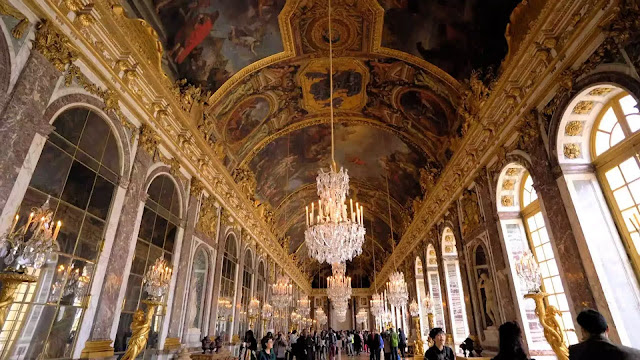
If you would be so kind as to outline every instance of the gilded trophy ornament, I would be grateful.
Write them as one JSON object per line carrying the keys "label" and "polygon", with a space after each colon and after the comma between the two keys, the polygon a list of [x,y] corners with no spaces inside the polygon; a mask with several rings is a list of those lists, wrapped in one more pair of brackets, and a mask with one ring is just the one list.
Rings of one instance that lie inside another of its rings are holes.
{"label": "gilded trophy ornament", "polygon": [[139,309],[134,312],[132,324],[130,326],[132,333],[131,337],[128,343],[127,348],[121,360],[134,360],[146,346],[151,325],[151,321],[155,313],[157,307],[163,303],[149,300],[143,300],[142,302],[147,305],[147,314],[141,309]]}
{"label": "gilded trophy ornament", "polygon": [[544,298],[550,295],[543,292],[528,293],[523,297],[534,300],[536,305],[535,312],[539,319],[540,323],[543,327],[544,331],[543,332],[545,338],[552,348],[559,360],[568,360],[568,349],[566,345],[561,325],[556,317],[561,314],[556,307],[549,305],[548,307],[544,302]]}
{"label": "gilded trophy ornament", "polygon": [[25,31],[29,24],[29,20],[7,0],[0,0],[0,14],[10,16],[20,21],[15,25],[11,31],[11,33],[14,38],[19,39],[23,37]]}

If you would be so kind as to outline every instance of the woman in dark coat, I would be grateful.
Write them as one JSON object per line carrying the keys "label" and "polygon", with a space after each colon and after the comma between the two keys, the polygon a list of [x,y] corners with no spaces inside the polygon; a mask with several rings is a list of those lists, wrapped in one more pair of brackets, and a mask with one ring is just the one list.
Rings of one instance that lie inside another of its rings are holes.
{"label": "woman in dark coat", "polygon": [[361,336],[359,332],[356,332],[354,336],[354,349],[357,355],[360,355],[360,353],[362,350],[362,345]]}

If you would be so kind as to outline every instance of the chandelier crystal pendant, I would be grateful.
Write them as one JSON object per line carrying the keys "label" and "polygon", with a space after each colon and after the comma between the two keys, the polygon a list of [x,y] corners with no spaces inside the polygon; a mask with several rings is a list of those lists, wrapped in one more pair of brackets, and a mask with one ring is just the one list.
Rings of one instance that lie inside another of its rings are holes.
{"label": "chandelier crystal pendant", "polygon": [[346,303],[352,294],[351,277],[345,276],[346,267],[344,263],[334,263],[332,266],[332,271],[333,275],[327,278],[327,294],[329,298],[332,302],[337,303],[344,301]]}
{"label": "chandelier crystal pendant", "polygon": [[[349,189],[349,177],[346,170],[341,167],[338,172],[335,159],[334,123],[333,92],[334,88],[333,55],[332,44],[329,40],[329,84],[331,139],[331,165],[328,172],[320,169],[317,178],[317,193],[320,199],[317,204],[312,203],[310,208],[306,206],[306,219],[305,242],[310,257],[314,258],[321,263],[326,262],[330,264],[337,263],[343,263],[361,254],[366,232],[363,223],[363,207],[356,202],[354,207],[353,201],[349,200],[349,207],[347,208],[346,200]],[[328,16],[329,38],[332,39],[331,1],[329,1]]]}
{"label": "chandelier crystal pendant", "polygon": [[276,283],[272,285],[272,296],[273,306],[277,309],[284,309],[289,306],[292,300],[293,294],[293,286],[289,283],[289,278],[282,274],[278,275]]}

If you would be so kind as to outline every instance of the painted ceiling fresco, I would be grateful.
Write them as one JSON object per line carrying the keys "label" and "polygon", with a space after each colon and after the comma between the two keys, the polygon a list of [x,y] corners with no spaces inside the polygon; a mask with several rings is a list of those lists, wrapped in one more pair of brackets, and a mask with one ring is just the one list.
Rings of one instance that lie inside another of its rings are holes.
{"label": "painted ceiling fresco", "polygon": [[163,37],[166,61],[177,78],[185,78],[192,84],[200,86],[206,90],[215,90],[239,70],[261,59],[283,51],[283,46],[277,17],[284,5],[285,0],[234,0],[230,1],[210,0],[126,0],[132,8],[148,14],[145,18],[153,17],[150,22]]}
{"label": "painted ceiling fresco", "polygon": [[521,0],[493,0],[489,1],[475,0],[379,0],[380,5],[385,9],[382,45],[420,57],[444,70],[457,79],[467,79],[472,69],[486,68],[490,66],[497,67],[508,52],[507,43],[504,36],[510,15]]}
{"label": "painted ceiling fresco", "polygon": [[[393,224],[394,240],[399,240],[418,208],[461,142],[463,117],[457,111],[471,70],[498,66],[508,50],[504,34],[510,15],[519,0],[332,0],[333,36],[328,37],[328,0],[125,0],[129,10],[146,19],[159,33],[165,44],[165,60],[170,75],[212,92],[201,120],[195,125],[236,180],[247,197],[255,203],[282,243],[319,287],[326,283],[322,279],[330,273],[330,266],[309,259],[304,248],[304,207],[317,199],[315,180],[319,168],[328,168],[330,160],[329,108],[333,106],[335,113],[336,163],[347,169],[351,178],[351,196],[365,205],[367,240],[363,254],[347,264],[347,271],[354,279],[354,286],[368,286],[373,269],[372,247],[376,249],[376,261],[380,266],[391,252],[390,229]],[[333,76],[329,71],[329,40],[334,47]],[[334,85],[332,98],[329,86],[331,77]]]}

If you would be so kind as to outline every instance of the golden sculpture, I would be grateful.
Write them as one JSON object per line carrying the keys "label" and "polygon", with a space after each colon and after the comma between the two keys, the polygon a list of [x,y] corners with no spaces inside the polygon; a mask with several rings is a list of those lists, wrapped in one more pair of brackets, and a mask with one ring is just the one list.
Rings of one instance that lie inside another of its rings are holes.
{"label": "golden sculpture", "polygon": [[[431,312],[429,312],[427,316],[428,320],[429,329],[433,329],[435,327],[434,314]],[[434,339],[433,339],[430,337],[428,337],[428,346],[430,347],[434,345]]]}
{"label": "golden sculpture", "polygon": [[148,309],[146,316],[142,309],[136,310],[133,317],[133,321],[131,325],[132,335],[129,341],[126,351],[121,360],[134,360],[146,346],[151,325],[151,321],[155,313],[157,306],[162,304],[159,302],[148,300],[143,300],[142,302],[147,305]]}
{"label": "golden sculpture", "polygon": [[0,14],[10,16],[20,21],[12,29],[11,33],[14,38],[19,39],[23,36],[25,31],[29,24],[29,20],[18,10],[10,3],[6,0],[0,0]]}
{"label": "golden sculpture", "polygon": [[416,340],[414,342],[414,354],[417,356],[422,356],[425,352],[422,339],[422,334],[420,330],[420,320],[419,316],[415,316],[414,318],[413,316],[416,336]]}
{"label": "golden sculpture", "polygon": [[0,274],[0,283],[2,283],[2,288],[0,291],[0,328],[2,328],[7,317],[10,306],[13,302],[17,288],[23,282],[37,282],[37,277],[30,275],[13,272],[4,272]]}
{"label": "golden sculpture", "polygon": [[544,298],[549,295],[543,292],[526,294],[524,297],[529,298],[534,300],[536,305],[535,312],[538,317],[540,322],[544,329],[544,336],[559,360],[568,360],[568,351],[561,326],[557,319],[556,315],[560,315],[560,311],[555,306],[547,306],[544,302]]}

